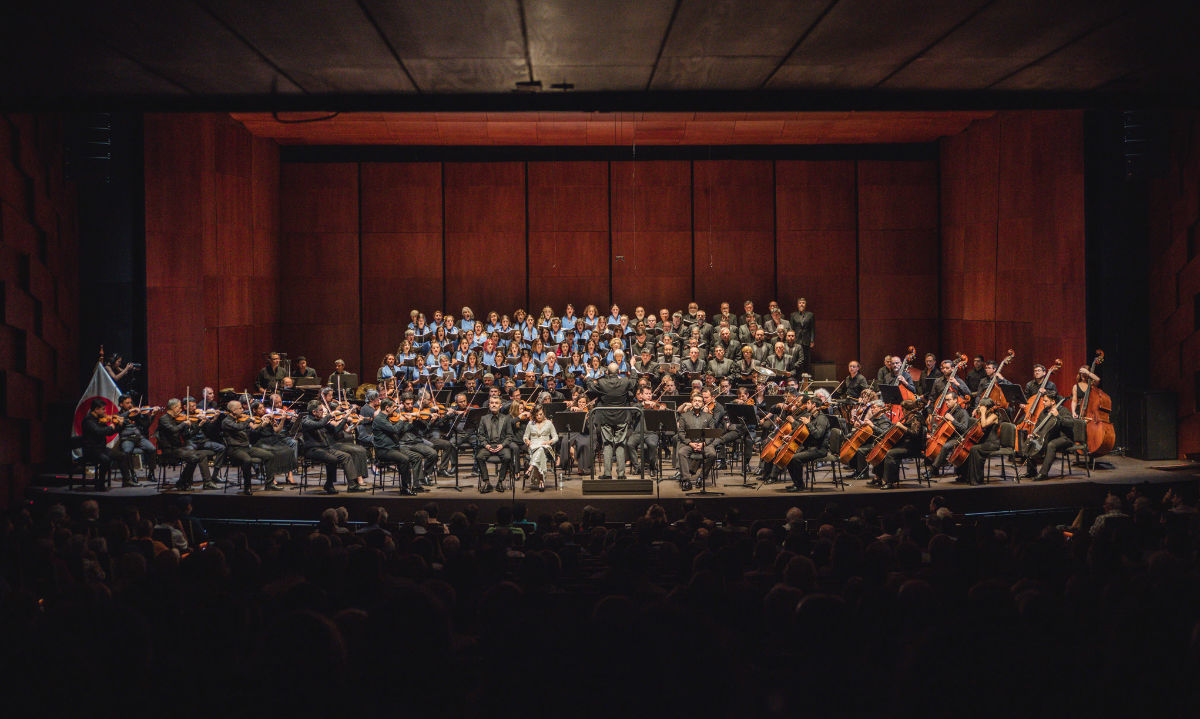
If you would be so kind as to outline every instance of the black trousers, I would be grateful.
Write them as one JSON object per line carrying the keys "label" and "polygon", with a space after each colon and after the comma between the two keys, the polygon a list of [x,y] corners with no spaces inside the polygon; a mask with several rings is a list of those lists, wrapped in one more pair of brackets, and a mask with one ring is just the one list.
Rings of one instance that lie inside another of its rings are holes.
{"label": "black trousers", "polygon": [[[226,451],[226,459],[229,464],[238,467],[241,475],[243,489],[247,491],[251,490],[252,478],[251,470],[254,459],[258,459],[264,471],[274,456],[270,451],[255,447],[228,447]],[[267,477],[264,473],[265,481],[272,481],[274,477]]]}
{"label": "black trousers", "polygon": [[351,459],[351,464],[345,468],[348,473],[352,473],[357,478],[367,477],[369,472],[369,454],[366,448],[360,445],[349,442],[340,442],[334,444],[334,448],[349,455]]}
{"label": "black trousers", "polygon": [[899,469],[900,461],[909,456],[909,452],[907,448],[903,447],[897,447],[888,451],[883,460],[873,469],[875,477],[881,480],[886,484],[896,484],[899,480]]}
{"label": "black trousers", "polygon": [[439,457],[437,464],[438,469],[444,471],[451,471],[452,461],[456,460],[457,452],[453,444],[439,436],[430,436],[428,440]]}
{"label": "black trousers", "polygon": [[1047,476],[1052,468],[1054,460],[1062,449],[1073,444],[1073,440],[1067,437],[1060,435],[1048,441],[1044,447],[1042,453],[1034,457],[1029,457],[1026,462],[1029,471],[1033,472],[1037,466],[1038,458],[1041,457],[1041,465],[1038,474],[1042,476]]}
{"label": "black trousers", "polygon": [[205,484],[212,481],[208,461],[212,455],[211,451],[204,449],[200,450],[187,448],[166,449],[163,454],[164,458],[170,460],[179,460],[183,462],[183,467],[176,487],[186,489],[191,487],[195,470],[199,467],[202,479]]}
{"label": "black trousers", "polygon": [[508,470],[514,456],[511,447],[505,444],[498,453],[492,453],[483,445],[476,451],[475,456],[476,463],[478,467],[479,478],[481,483],[489,483],[487,465],[487,459],[494,456],[500,457],[501,461],[498,471],[497,480],[501,483],[506,476]]}
{"label": "black trousers", "polygon": [[411,489],[415,486],[414,478],[420,478],[424,458],[420,454],[411,451],[406,447],[399,447],[391,449],[382,449],[376,448],[376,463],[388,463],[395,464],[399,473],[402,488]]}
{"label": "black trousers", "polygon": [[825,450],[818,448],[802,448],[793,457],[787,466],[787,470],[795,487],[802,489],[804,485],[803,476],[804,466],[810,462],[825,455]]}
{"label": "black trousers", "polygon": [[116,448],[103,447],[96,449],[84,449],[84,460],[97,463],[97,471],[95,479],[95,489],[100,490],[105,488],[111,468],[115,464],[121,472],[123,485],[134,481],[131,456]]}
{"label": "black trousers", "polygon": [[701,470],[710,470],[716,459],[716,448],[710,444],[706,444],[699,453],[686,443],[677,444],[677,460],[680,471],[685,478],[694,481],[698,478]]}
{"label": "black trousers", "polygon": [[963,470],[967,480],[971,484],[982,484],[985,478],[986,458],[1001,447],[998,439],[993,439],[985,443],[978,444],[972,447],[963,466]]}
{"label": "black trousers", "polygon": [[350,481],[351,466],[352,460],[350,454],[333,447],[313,447],[305,452],[305,456],[310,460],[325,464],[325,489],[332,489],[336,479],[337,468],[341,467],[348,485]]}
{"label": "black trousers", "polygon": [[433,447],[422,442],[401,445],[403,449],[421,456],[423,466],[419,470],[416,479],[418,480],[425,475],[434,472],[438,459],[438,452]]}

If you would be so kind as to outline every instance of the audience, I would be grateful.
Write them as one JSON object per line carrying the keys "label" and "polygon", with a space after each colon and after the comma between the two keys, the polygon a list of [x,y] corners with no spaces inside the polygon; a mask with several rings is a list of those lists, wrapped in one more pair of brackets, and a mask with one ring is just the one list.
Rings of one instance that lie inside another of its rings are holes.
{"label": "audience", "polygon": [[0,523],[0,601],[8,708],[12,716],[163,713],[208,716],[372,715],[433,712],[440,716],[933,716],[947,714],[1184,716],[1195,703],[1200,676],[1200,519],[1195,498],[1174,488],[1156,499],[1148,486],[1106,497],[1100,510],[1085,511],[1068,527],[1029,517],[972,520],[936,496],[925,513],[910,505],[893,514],[831,504],[808,517],[797,507],[772,520],[746,521],[731,502],[717,518],[689,501],[675,517],[656,504],[631,524],[612,524],[592,505],[576,521],[559,511],[528,519],[526,505],[501,505],[489,525],[474,504],[440,522],[436,502],[425,503],[411,522],[396,522],[383,507],[325,509],[313,530],[272,527],[205,533],[184,497],[153,519],[133,508],[103,511],[95,501],[22,509]]}

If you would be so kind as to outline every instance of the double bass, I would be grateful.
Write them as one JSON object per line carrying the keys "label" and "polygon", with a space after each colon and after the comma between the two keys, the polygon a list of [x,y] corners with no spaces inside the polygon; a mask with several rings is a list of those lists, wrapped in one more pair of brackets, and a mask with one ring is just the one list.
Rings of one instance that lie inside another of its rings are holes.
{"label": "double bass", "polygon": [[[1088,376],[1088,387],[1083,396],[1082,407],[1077,413],[1085,419],[1088,454],[1093,458],[1102,456],[1110,452],[1115,444],[1115,431],[1110,419],[1112,404],[1110,396],[1094,384],[1095,380]],[[1089,374],[1094,376],[1096,368],[1104,362],[1104,351],[1097,349],[1092,363],[1089,368]]]}

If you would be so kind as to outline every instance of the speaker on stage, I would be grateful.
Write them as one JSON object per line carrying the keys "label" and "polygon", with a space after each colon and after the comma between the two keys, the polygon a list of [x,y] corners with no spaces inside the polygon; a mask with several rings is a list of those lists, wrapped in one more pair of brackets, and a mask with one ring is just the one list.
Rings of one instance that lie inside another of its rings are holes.
{"label": "speaker on stage", "polygon": [[1147,460],[1177,459],[1177,396],[1172,390],[1133,390],[1126,394],[1124,406],[1126,420],[1125,443],[1127,456]]}

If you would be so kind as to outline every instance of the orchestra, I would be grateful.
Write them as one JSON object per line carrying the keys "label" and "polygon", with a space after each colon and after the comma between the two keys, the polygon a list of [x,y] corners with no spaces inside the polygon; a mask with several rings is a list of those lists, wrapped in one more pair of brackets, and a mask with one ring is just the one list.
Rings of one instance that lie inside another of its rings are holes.
{"label": "orchestra", "polygon": [[[380,357],[372,379],[370,369],[356,373],[340,358],[324,376],[303,357],[270,351],[248,390],[217,392],[206,386],[197,401],[186,393],[151,407],[122,394],[116,413],[99,406],[83,417],[82,454],[100,468],[103,487],[113,463],[122,473],[122,486],[138,486],[130,458],[140,454],[149,481],[160,463],[180,467],[174,490],[191,492],[197,468],[203,490],[221,489],[224,467],[237,468],[243,494],[251,494],[256,476],[267,491],[297,486],[293,474],[303,466],[323,472],[325,492],[335,493],[339,467],[348,492],[366,491],[368,477],[394,465],[402,496],[437,488],[439,479],[475,476],[480,493],[501,490],[518,474],[529,477],[531,490],[543,490],[550,462],[562,473],[591,474],[598,465],[617,480],[646,472],[662,480],[664,459],[672,459],[680,488],[688,490],[712,470],[759,462],[754,474],[761,484],[790,479],[789,492],[804,489],[813,467],[843,465],[849,478],[883,490],[900,486],[904,462],[916,463],[916,476],[936,477],[953,467],[956,482],[983,484],[988,456],[1000,448],[1000,426],[1011,422],[1015,431],[1014,459],[1026,465],[1025,477],[1043,481],[1059,455],[1086,442],[1089,459],[1112,451],[1111,401],[1098,385],[1103,352],[1077,372],[1069,392],[1062,396],[1052,378],[1062,361],[1031,362],[1032,380],[1018,387],[1003,375],[1015,352],[994,361],[983,356],[917,354],[915,347],[887,356],[872,376],[854,359],[840,382],[814,382],[811,374],[815,335],[814,314],[802,296],[790,314],[774,301],[761,316],[749,300],[735,316],[725,301],[711,317],[693,301],[685,311],[634,309],[632,316],[613,303],[604,316],[590,303],[578,316],[573,306],[477,315],[465,305],[458,313],[412,311],[395,350]],[[563,432],[551,423],[558,412],[584,414],[583,430]],[[648,429],[643,412],[675,411],[675,426]],[[753,407],[755,422],[739,412],[735,422],[725,408],[729,402]],[[496,464],[496,482],[489,481],[489,464]],[[474,461],[458,461],[465,450]]]}

